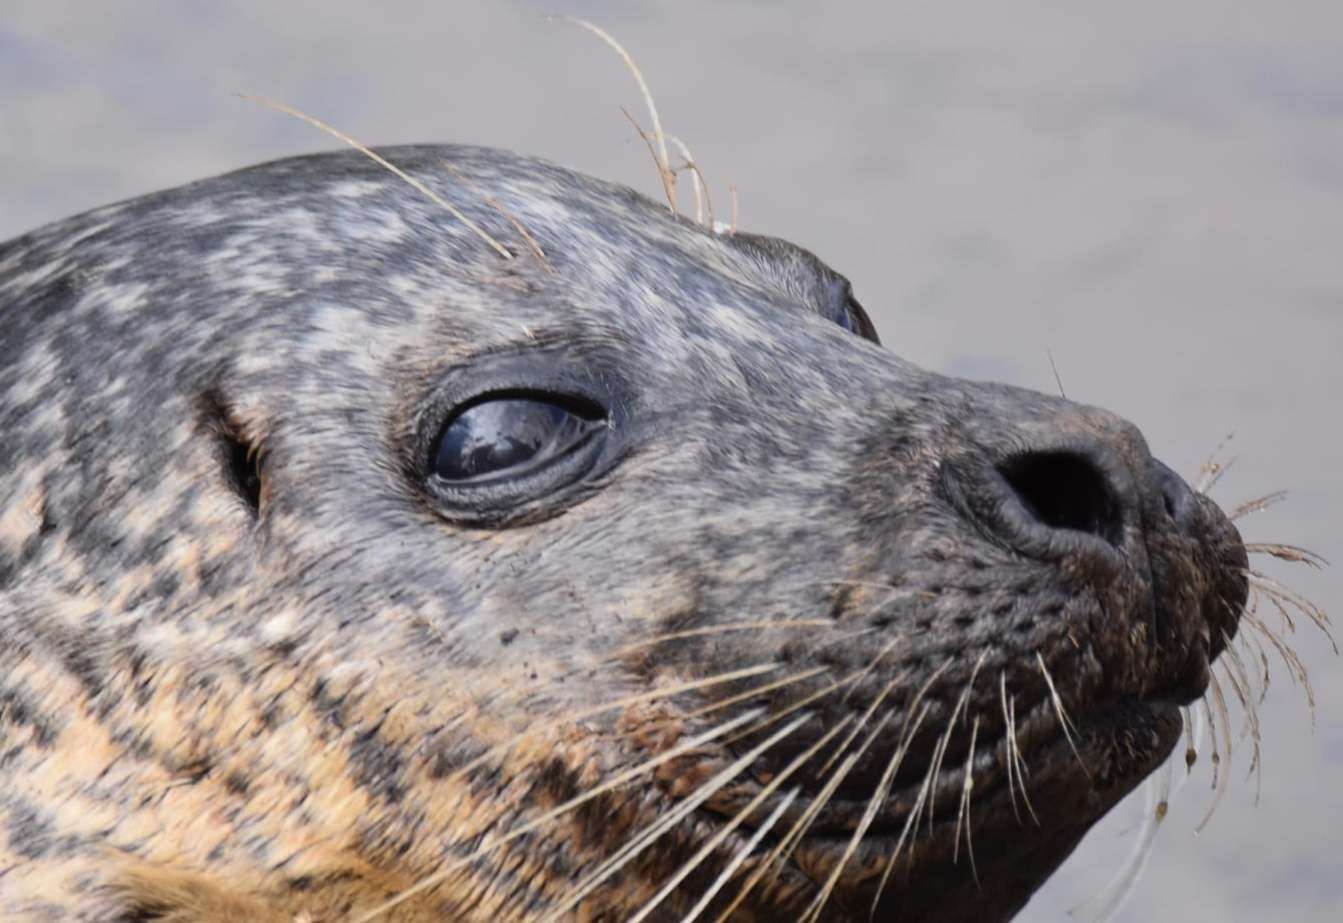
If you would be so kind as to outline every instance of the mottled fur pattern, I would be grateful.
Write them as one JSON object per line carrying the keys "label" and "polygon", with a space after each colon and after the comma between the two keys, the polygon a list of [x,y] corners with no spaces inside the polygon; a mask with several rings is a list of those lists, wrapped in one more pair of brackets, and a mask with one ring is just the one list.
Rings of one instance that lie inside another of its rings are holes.
{"label": "mottled fur pattern", "polygon": [[[799,753],[841,723],[874,735],[801,846],[738,907],[736,919],[796,918],[815,898],[903,738],[910,756],[824,908],[827,920],[866,919],[893,844],[926,778],[929,814],[881,898],[881,918],[995,919],[1011,916],[1093,822],[1170,752],[1179,723],[1167,701],[1194,694],[1244,598],[1239,538],[1200,497],[1178,524],[1138,432],[1106,412],[1015,389],[934,376],[841,328],[826,312],[845,281],[803,250],[770,239],[712,233],[627,190],[498,150],[425,146],[384,151],[511,249],[506,260],[419,192],[352,153],[286,160],[97,210],[0,245],[0,911],[4,920],[337,921],[369,911],[430,875],[442,876],[379,919],[626,919]],[[482,389],[575,391],[607,410],[609,435],[592,475],[488,517],[454,506],[425,485],[424,458],[449,409]],[[807,699],[808,721],[570,909],[564,902],[584,875],[786,721],[699,746],[491,850],[486,845],[621,772],[755,708],[773,716]],[[1105,536],[1004,518],[995,470],[1025,452],[1085,457],[1115,501]],[[766,801],[650,917],[680,920],[778,799]],[[965,767],[974,772],[973,824],[980,885],[951,849]],[[1039,825],[1016,821],[1010,759],[1021,748]],[[1075,724],[1084,773],[1062,735],[1050,681]],[[808,765],[798,806],[831,777]],[[535,235],[545,259],[531,252],[504,211]],[[756,868],[769,840],[741,866],[738,882]]]}

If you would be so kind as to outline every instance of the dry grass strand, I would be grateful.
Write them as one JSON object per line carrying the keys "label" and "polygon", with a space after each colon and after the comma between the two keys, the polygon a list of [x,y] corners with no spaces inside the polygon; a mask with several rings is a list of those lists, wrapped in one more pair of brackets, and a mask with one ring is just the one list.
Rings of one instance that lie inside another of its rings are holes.
{"label": "dry grass strand", "polygon": [[240,98],[298,119],[343,142],[404,181],[451,214],[473,233],[506,259],[513,259],[513,253],[469,218],[461,211],[421,181],[407,173],[359,141],[328,124],[304,112],[269,98],[245,94],[235,94]]}
{"label": "dry grass strand", "polygon": [[576,25],[592,33],[600,39],[618,55],[635,80],[650,116],[653,137],[657,148],[650,147],[670,209],[675,214],[677,210],[675,184],[675,174],[670,165],[666,138],[652,93],[642,73],[630,53],[608,32],[591,22],[577,17],[564,15],[548,17]]}

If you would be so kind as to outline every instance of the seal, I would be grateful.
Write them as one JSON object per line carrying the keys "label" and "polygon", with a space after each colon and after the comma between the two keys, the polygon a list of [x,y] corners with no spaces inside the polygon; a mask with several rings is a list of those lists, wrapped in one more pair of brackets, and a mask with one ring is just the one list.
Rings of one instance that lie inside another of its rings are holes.
{"label": "seal", "polygon": [[352,152],[283,160],[90,212],[0,244],[0,917],[11,920],[985,920],[1010,918],[1099,818],[1170,753],[1180,734],[1179,707],[1204,693],[1209,665],[1234,635],[1247,596],[1245,547],[1224,514],[1152,457],[1137,428],[1106,411],[1003,385],[954,379],[917,368],[881,346],[847,279],[801,248],[769,237],[708,231],[629,190],[507,152],[458,145],[381,150],[420,190]]}

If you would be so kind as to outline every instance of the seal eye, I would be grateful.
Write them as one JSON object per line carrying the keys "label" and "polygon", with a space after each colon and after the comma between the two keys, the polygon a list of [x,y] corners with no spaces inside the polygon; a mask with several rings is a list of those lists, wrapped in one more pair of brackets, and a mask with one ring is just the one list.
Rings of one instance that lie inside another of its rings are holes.
{"label": "seal eye", "polygon": [[585,402],[542,394],[495,394],[479,399],[459,410],[449,419],[435,445],[431,460],[431,472],[444,481],[463,486],[525,476],[575,451],[587,442],[604,424],[604,413]]}
{"label": "seal eye", "polygon": [[822,284],[817,310],[819,314],[851,334],[880,345],[875,327],[863,307],[854,296],[849,280],[831,273]]}
{"label": "seal eye", "polygon": [[619,373],[594,352],[580,368],[551,360],[545,352],[487,357],[449,378],[426,396],[426,407],[414,422],[405,472],[432,511],[453,525],[474,528],[509,528],[535,525],[563,512],[601,491],[610,481],[605,477],[628,453],[629,392]]}
{"label": "seal eye", "polygon": [[851,292],[846,292],[844,304],[836,319],[837,323],[847,331],[875,343],[881,344],[874,325],[861,305],[854,297]]}

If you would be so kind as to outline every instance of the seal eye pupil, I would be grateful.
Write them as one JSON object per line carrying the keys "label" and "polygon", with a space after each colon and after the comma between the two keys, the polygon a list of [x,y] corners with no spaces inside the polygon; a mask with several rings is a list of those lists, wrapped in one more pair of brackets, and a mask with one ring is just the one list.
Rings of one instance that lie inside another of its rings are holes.
{"label": "seal eye pupil", "polygon": [[488,396],[468,405],[454,414],[444,428],[433,453],[432,472],[440,478],[455,483],[472,482],[521,475],[564,455],[578,446],[601,424],[603,414],[577,402],[536,395],[520,396]]}

